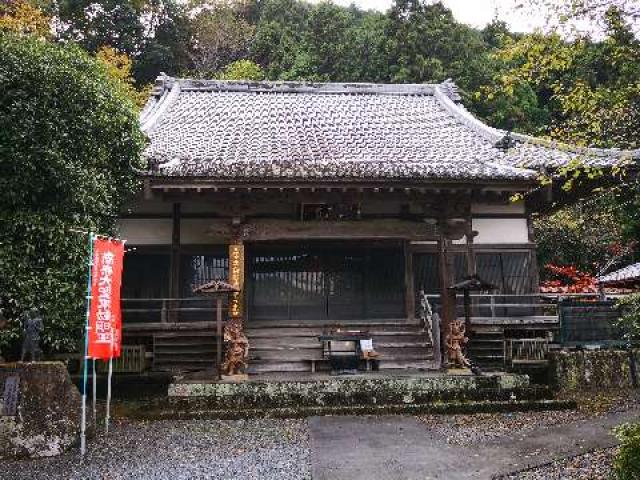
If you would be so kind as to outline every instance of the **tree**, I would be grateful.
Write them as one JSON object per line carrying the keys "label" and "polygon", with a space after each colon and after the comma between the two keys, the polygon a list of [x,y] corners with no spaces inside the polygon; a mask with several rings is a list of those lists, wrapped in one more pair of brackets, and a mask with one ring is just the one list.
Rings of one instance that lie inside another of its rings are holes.
{"label": "tree", "polygon": [[130,99],[137,107],[141,109],[148,99],[151,85],[149,85],[139,90],[135,87],[134,80],[132,76],[132,60],[124,53],[118,53],[115,49],[107,47],[101,47],[97,52],[96,57],[106,68],[109,75],[120,84],[121,89],[126,92]]}
{"label": "tree", "polygon": [[37,36],[43,38],[47,38],[51,36],[50,19],[38,8],[32,5],[26,0],[9,0],[0,4],[0,31],[8,31],[20,34],[28,34]]}
{"label": "tree", "polygon": [[[538,257],[541,267],[549,264],[561,266],[572,266],[581,271],[594,276],[600,275],[630,260],[633,243],[629,241],[623,241],[623,233],[617,201],[611,194],[582,201],[553,213],[533,219],[538,249]],[[546,278],[547,270],[542,270],[543,278]]]}
{"label": "tree", "polygon": [[242,59],[243,60],[238,60],[226,66],[218,77],[222,80],[249,80],[256,81],[263,80],[265,76],[263,71],[260,66],[250,60]]}
{"label": "tree", "polygon": [[186,6],[178,3],[174,0],[165,1],[157,8],[153,9],[153,30],[146,38],[144,47],[138,56],[133,59],[132,74],[138,86],[142,86],[154,81],[161,72],[171,75],[179,75],[191,68],[190,54],[192,35],[192,26]]}
{"label": "tree", "polygon": [[51,3],[52,15],[56,20],[57,37],[62,40],[74,42],[90,52],[95,53],[102,47],[111,47],[132,57],[138,56],[144,45],[146,30],[143,18],[153,4],[140,0],[60,0]]}
{"label": "tree", "polygon": [[297,59],[298,55],[303,51],[302,44],[303,35],[307,27],[306,23],[311,8],[310,4],[296,0],[267,0],[261,2],[257,12],[258,19],[254,39],[251,46],[251,56],[253,60],[264,68],[267,78],[273,80],[280,79],[284,80],[293,78],[291,72],[295,65],[300,63]]}
{"label": "tree", "polygon": [[113,79],[102,64],[76,46],[53,44],[27,36],[0,33],[0,195],[0,289],[4,313],[9,320],[9,328],[0,333],[0,345],[6,345],[19,337],[21,315],[29,308],[38,307],[45,317],[44,344],[50,351],[75,348],[83,324],[87,267],[87,237],[80,232],[92,231],[107,234],[113,233],[114,223],[124,201],[135,189],[137,185],[131,165],[136,165],[144,144],[135,108],[121,84]]}
{"label": "tree", "polygon": [[[476,111],[497,126],[549,137],[567,143],[598,147],[638,148],[640,144],[640,44],[618,10],[612,8],[606,12],[606,38],[596,41],[586,37],[566,39],[557,34],[536,33],[507,41],[495,54],[499,67],[492,83],[481,87],[476,94]],[[634,244],[640,236],[640,190],[637,179],[621,166],[608,173],[608,177],[617,176],[618,182],[596,183],[593,193],[599,200],[590,200],[543,217],[534,223],[539,246],[540,264],[570,265],[597,276],[612,257],[612,250]],[[585,186],[604,173],[601,169],[588,168],[579,159],[555,173],[557,182],[566,190],[572,190],[579,184]],[[625,259],[633,259],[630,253]]]}
{"label": "tree", "polygon": [[243,18],[237,6],[233,5],[215,3],[211,4],[205,2],[194,5],[194,17],[192,23],[192,33],[193,33],[191,58],[195,74],[202,77],[213,76],[223,67],[248,55],[250,43],[254,33],[254,27]]}
{"label": "tree", "polygon": [[640,17],[640,5],[637,0],[573,0],[569,1],[563,0],[526,0],[518,3],[516,7],[538,12],[547,12],[547,21],[553,25],[558,23],[562,26],[568,25],[575,29],[578,24],[586,24],[591,31],[595,25],[607,28],[605,20],[607,12],[613,8],[617,10],[626,21],[637,26],[637,22]]}
{"label": "tree", "polygon": [[538,32],[515,40],[508,40],[495,56],[501,66],[490,83],[480,88],[477,97],[486,99],[485,112],[491,112],[499,119],[513,115],[512,122],[522,131],[537,134],[542,133],[564,142],[587,146],[630,148],[637,148],[640,144],[640,44],[617,10],[609,10],[606,17],[607,28],[605,40],[595,42],[585,36],[568,41],[557,34],[545,35]]}
{"label": "tree", "polygon": [[455,21],[451,11],[440,2],[428,3],[423,0],[396,0],[389,13],[388,42],[387,49],[389,53],[390,81],[405,83],[440,82],[448,78],[453,78],[461,88],[463,95],[474,90],[486,80],[490,80],[492,72],[488,59],[489,48],[484,42],[481,32]]}

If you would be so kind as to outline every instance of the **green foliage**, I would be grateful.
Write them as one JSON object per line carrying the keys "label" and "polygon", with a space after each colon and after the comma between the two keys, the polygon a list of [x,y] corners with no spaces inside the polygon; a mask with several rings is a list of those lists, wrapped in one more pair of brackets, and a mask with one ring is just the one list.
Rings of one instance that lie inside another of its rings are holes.
{"label": "green foliage", "polygon": [[154,25],[153,35],[145,35],[144,46],[139,54],[134,59],[132,72],[138,86],[147,84],[154,81],[160,73],[164,72],[169,75],[179,75],[190,66],[191,43],[193,36],[193,27],[185,5],[170,0],[161,2],[156,8],[151,10],[150,24]]}
{"label": "green foliage", "polygon": [[56,26],[58,37],[63,40],[72,41],[80,45],[91,53],[97,52],[100,47],[109,46],[130,56],[136,56],[144,45],[145,26],[143,17],[155,2],[146,2],[139,0],[102,0],[98,2],[91,0],[60,0],[50,3],[51,14],[57,19]]}
{"label": "green foliage", "polygon": [[628,148],[637,148],[640,142],[640,43],[616,10],[607,12],[607,38],[597,43],[583,36],[568,42],[558,35],[530,34],[516,40],[507,40],[502,48],[495,52],[494,59],[500,67],[492,82],[480,88],[475,97],[488,101],[482,107],[484,113],[489,113],[488,118],[504,123],[503,118],[510,116],[517,130],[535,134],[542,133],[564,142],[588,146]]}
{"label": "green foliage", "polygon": [[617,308],[621,311],[621,316],[618,324],[622,331],[626,340],[635,342],[640,341],[640,294],[635,294],[627,295],[617,300]]}
{"label": "green foliage", "polygon": [[637,480],[640,476],[640,422],[633,424],[625,424],[620,426],[615,429],[615,433],[620,443],[620,450],[615,459],[615,471],[617,480]]}
{"label": "green foliage", "polygon": [[218,78],[222,80],[249,80],[256,81],[263,80],[265,75],[260,66],[250,60],[242,59],[243,60],[238,60],[226,66]]}
{"label": "green foliage", "polygon": [[464,90],[471,90],[486,78],[489,72],[486,70],[488,49],[480,32],[455,21],[451,11],[440,2],[429,4],[421,0],[397,0],[388,15],[390,23],[388,31],[389,39],[388,47],[391,75],[390,80],[394,82],[438,82],[452,77]]}
{"label": "green foliage", "polygon": [[[547,215],[534,218],[534,229],[537,246],[538,261],[541,267],[549,264],[574,266],[579,270],[597,276],[610,264],[618,266],[623,265],[631,258],[626,253],[625,246],[621,244],[622,230],[615,198],[610,195],[604,195],[599,198],[580,202]],[[541,275],[543,280],[547,278],[545,269],[541,268]]]}
{"label": "green foliage", "polygon": [[10,326],[0,334],[0,346],[5,346],[19,337],[21,315],[31,307],[38,307],[45,317],[44,344],[48,350],[73,349],[81,332],[87,267],[87,237],[72,230],[110,233],[123,201],[137,187],[131,165],[136,164],[143,145],[143,137],[139,130],[136,109],[119,83],[111,77],[103,65],[75,46],[62,46],[27,37],[0,33],[0,196],[0,298]]}

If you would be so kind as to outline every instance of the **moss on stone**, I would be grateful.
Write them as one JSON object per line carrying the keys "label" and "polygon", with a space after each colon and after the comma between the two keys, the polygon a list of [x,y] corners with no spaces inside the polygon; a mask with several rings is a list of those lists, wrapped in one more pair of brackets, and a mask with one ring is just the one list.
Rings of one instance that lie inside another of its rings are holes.
{"label": "moss on stone", "polygon": [[[633,385],[628,350],[602,350],[596,351],[554,352],[550,354],[550,366],[553,384],[560,390],[618,389],[632,387]],[[638,351],[634,351],[637,359]]]}

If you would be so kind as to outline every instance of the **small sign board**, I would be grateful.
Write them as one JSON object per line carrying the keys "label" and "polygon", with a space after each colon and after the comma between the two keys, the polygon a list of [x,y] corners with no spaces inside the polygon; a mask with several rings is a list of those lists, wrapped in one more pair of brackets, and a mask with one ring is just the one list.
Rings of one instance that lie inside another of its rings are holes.
{"label": "small sign board", "polygon": [[366,352],[373,351],[373,343],[372,339],[364,339],[360,340],[360,348],[362,352]]}
{"label": "small sign board", "polygon": [[20,376],[14,375],[6,378],[4,386],[3,399],[4,408],[2,414],[6,416],[13,416],[17,415]]}

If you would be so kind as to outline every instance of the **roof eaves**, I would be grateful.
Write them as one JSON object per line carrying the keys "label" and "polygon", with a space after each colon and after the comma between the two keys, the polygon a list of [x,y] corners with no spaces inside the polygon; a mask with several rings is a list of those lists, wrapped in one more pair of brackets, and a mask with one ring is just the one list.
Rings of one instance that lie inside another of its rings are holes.
{"label": "roof eaves", "polygon": [[[613,148],[606,149],[604,148],[591,148],[578,146],[547,139],[514,132],[510,132],[511,137],[517,141],[560,151],[570,153],[591,157],[608,158],[613,159],[615,158],[621,161],[628,160],[640,160],[640,149],[628,150]],[[508,132],[500,131],[505,134]]]}

